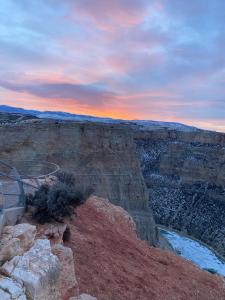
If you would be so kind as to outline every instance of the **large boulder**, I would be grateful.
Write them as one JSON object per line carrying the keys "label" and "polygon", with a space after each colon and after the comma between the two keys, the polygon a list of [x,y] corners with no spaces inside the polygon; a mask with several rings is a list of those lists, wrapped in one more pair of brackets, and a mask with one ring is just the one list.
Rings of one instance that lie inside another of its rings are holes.
{"label": "large boulder", "polygon": [[42,240],[38,239],[30,250],[26,252],[23,256],[18,256],[14,257],[11,261],[4,264],[2,268],[2,271],[9,275],[12,278],[19,282],[25,286],[27,296],[33,300],[61,300],[60,293],[58,289],[58,284],[60,268],[59,265],[59,260],[56,256],[52,254],[51,250],[51,246],[49,240]]}

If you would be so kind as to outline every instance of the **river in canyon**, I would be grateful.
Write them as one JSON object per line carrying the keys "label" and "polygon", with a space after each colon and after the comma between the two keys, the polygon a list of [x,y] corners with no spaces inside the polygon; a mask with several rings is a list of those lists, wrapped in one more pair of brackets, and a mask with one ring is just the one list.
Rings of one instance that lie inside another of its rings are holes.
{"label": "river in canyon", "polygon": [[162,234],[168,241],[179,255],[187,260],[191,261],[194,264],[200,268],[208,271],[212,273],[216,273],[225,277],[225,261],[221,258],[211,249],[204,245],[198,241],[182,235],[177,232],[172,231],[164,228],[159,228]]}

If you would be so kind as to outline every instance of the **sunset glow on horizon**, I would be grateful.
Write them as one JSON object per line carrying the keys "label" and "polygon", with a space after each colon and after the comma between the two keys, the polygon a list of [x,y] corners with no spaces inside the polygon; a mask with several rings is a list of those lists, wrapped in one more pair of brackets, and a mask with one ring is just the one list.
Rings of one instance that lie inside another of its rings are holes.
{"label": "sunset glow on horizon", "polygon": [[225,1],[195,0],[186,1],[178,0],[66,0],[62,1],[58,0],[2,0],[0,7],[0,104],[30,109],[60,111],[97,116],[125,119],[139,119],[179,122],[198,127],[225,132],[225,57],[224,53],[225,37]]}

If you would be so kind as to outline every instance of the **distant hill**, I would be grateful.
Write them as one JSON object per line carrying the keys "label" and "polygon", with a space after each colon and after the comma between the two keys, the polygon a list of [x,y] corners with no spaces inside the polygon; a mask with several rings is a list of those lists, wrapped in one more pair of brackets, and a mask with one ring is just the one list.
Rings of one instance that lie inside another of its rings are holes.
{"label": "distant hill", "polygon": [[180,123],[170,122],[166,122],[147,120],[133,120],[127,121],[127,120],[107,118],[90,116],[88,115],[81,115],[73,114],[65,112],[57,111],[48,111],[28,110],[21,108],[13,107],[5,105],[0,105],[0,112],[27,115],[32,115],[39,118],[49,119],[64,120],[80,121],[97,122],[117,124],[126,123],[127,125],[136,126],[140,129],[145,130],[156,128],[156,129],[161,128],[168,128],[173,130],[184,131],[194,131],[198,130],[197,128]]}
{"label": "distant hill", "polygon": [[0,112],[9,113],[21,114],[38,115],[40,112],[36,110],[26,110],[22,108],[20,108],[4,105],[0,105]]}

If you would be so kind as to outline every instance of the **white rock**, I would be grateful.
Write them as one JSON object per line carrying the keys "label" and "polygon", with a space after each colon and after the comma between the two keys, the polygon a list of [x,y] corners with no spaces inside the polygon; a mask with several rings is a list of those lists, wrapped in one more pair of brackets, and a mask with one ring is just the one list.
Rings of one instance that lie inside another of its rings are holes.
{"label": "white rock", "polygon": [[25,251],[29,249],[33,244],[35,239],[36,233],[37,231],[36,226],[35,226],[25,223],[21,224],[20,224],[13,226],[13,234],[12,234],[14,238],[19,238],[21,243],[21,248]]}
{"label": "white rock", "polygon": [[1,241],[0,246],[0,264],[2,264],[7,261],[13,258],[14,256],[21,255],[26,251],[33,245],[36,233],[36,226],[35,226],[28,224],[17,224],[19,225],[12,226],[8,226],[4,227]]}
{"label": "white rock", "polygon": [[17,255],[21,255],[22,253],[23,252],[21,247],[20,246],[20,240],[17,238],[12,238],[8,240],[4,240],[4,238],[1,242],[0,251],[0,265],[4,263],[4,262],[9,260],[13,258],[13,257]]}
{"label": "white rock", "polygon": [[[23,300],[25,300],[27,299],[23,288],[22,285],[10,278],[6,277],[0,277],[0,295],[3,294],[4,296],[5,298],[0,297],[1,300],[4,299]],[[6,295],[4,295],[5,292]]]}
{"label": "white rock", "polygon": [[15,256],[14,258],[9,261],[5,262],[3,266],[1,267],[1,271],[5,274],[9,276],[10,276],[13,271],[18,263],[20,258],[20,256]]}
{"label": "white rock", "polygon": [[7,271],[10,275],[14,279],[24,285],[26,289],[26,293],[30,299],[35,300],[55,300],[59,299],[59,292],[57,289],[58,285],[59,273],[59,261],[57,257],[51,253],[51,248],[49,240],[36,240],[34,246],[22,256],[16,257],[10,262],[3,265],[2,269]]}
{"label": "white rock", "polygon": [[68,300],[97,300],[97,298],[87,294],[82,294],[78,297],[72,297]]}
{"label": "white rock", "polygon": [[97,298],[87,294],[81,294],[80,296],[80,300],[97,300]]}
{"label": "white rock", "polygon": [[7,293],[0,289],[0,299],[3,300],[11,300],[10,294]]}

